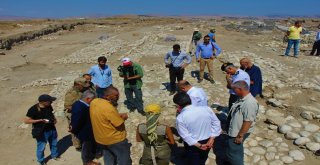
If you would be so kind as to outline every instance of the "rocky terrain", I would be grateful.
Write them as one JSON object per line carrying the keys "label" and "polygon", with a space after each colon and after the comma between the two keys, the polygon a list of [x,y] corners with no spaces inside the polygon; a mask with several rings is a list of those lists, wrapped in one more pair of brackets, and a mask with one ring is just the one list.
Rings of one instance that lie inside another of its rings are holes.
{"label": "rocky terrain", "polygon": [[[153,102],[159,103],[164,108],[160,121],[174,127],[176,110],[172,101],[172,96],[168,96],[166,86],[169,80],[169,74],[163,63],[163,57],[175,43],[181,44],[183,51],[188,49],[193,28],[197,26],[204,35],[213,25],[217,30],[217,42],[224,50],[220,57],[221,61],[234,62],[237,66],[241,57],[249,57],[262,69],[264,84],[264,98],[258,98],[260,105],[258,120],[255,130],[245,142],[245,164],[271,165],[292,164],[320,164],[320,159],[312,154],[320,148],[320,129],[319,125],[320,109],[320,57],[308,56],[315,33],[315,28],[320,20],[306,20],[304,25],[306,29],[299,59],[281,56],[286,45],[281,41],[284,33],[282,27],[288,27],[293,20],[279,20],[213,19],[198,18],[194,19],[170,18],[154,18],[134,17],[132,18],[122,18],[122,24],[117,24],[117,19],[106,20],[108,24],[93,22],[76,27],[71,31],[62,30],[13,47],[12,50],[1,50],[5,55],[0,57],[0,84],[1,104],[0,127],[2,133],[0,137],[0,145],[1,151],[0,164],[35,164],[35,143],[31,136],[31,126],[21,123],[28,108],[35,103],[38,95],[46,92],[58,98],[54,104],[55,114],[58,118],[57,126],[59,135],[62,160],[58,162],[48,161],[48,165],[73,164],[81,164],[80,154],[73,147],[69,147],[70,141],[67,130],[67,123],[63,115],[63,106],[64,94],[72,85],[72,80],[88,70],[90,66],[95,64],[97,57],[104,55],[108,57],[108,63],[113,71],[113,84],[119,88],[121,94],[118,108],[120,112],[129,112],[123,104],[125,100],[122,80],[118,77],[116,69],[122,57],[129,57],[143,66],[145,73],[143,91],[145,104]],[[218,104],[225,106],[229,97],[226,86],[224,73],[220,71],[221,64],[218,60],[214,62],[216,84],[212,85],[208,81],[198,84],[195,75],[200,67],[193,59],[193,63],[186,68],[185,78],[193,85],[204,88],[208,95],[210,104]],[[128,138],[132,145],[131,151],[134,164],[138,164],[144,144],[135,142],[135,131],[138,124],[145,121],[144,117],[135,112],[129,114],[129,118],[126,122],[126,128],[128,132]],[[210,152],[207,164],[215,164],[215,153]],[[213,109],[218,115],[223,116],[226,112]]]}

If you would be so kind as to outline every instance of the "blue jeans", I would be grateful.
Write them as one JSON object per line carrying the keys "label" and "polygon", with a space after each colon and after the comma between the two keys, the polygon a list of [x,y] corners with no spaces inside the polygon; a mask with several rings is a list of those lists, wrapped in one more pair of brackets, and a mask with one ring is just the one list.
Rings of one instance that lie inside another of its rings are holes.
{"label": "blue jeans", "polygon": [[[138,87],[131,87],[129,88],[125,88],[125,93],[127,101],[127,108],[130,110],[137,109],[139,113],[144,113],[143,100],[143,95],[142,90],[137,88]],[[134,93],[135,97],[134,99],[133,95]]]}
{"label": "blue jeans", "polygon": [[294,49],[294,56],[298,56],[299,54],[299,48],[300,42],[299,38],[298,40],[293,40],[289,39],[288,41],[288,45],[286,49],[285,55],[288,56],[289,56],[290,50],[292,47],[293,45]]}
{"label": "blue jeans", "polygon": [[129,144],[127,139],[126,139],[123,141],[115,144],[109,145],[105,145],[103,149],[104,164],[107,165],[131,165],[132,163],[132,161],[130,155],[130,150],[131,144]]}
{"label": "blue jeans", "polygon": [[44,152],[47,142],[48,142],[50,147],[51,153],[51,158],[55,158],[58,157],[57,142],[57,131],[55,130],[47,130],[49,131],[44,131],[43,135],[41,137],[36,139],[37,143],[37,151],[36,149],[37,160],[39,163],[43,163],[45,160],[44,156]]}

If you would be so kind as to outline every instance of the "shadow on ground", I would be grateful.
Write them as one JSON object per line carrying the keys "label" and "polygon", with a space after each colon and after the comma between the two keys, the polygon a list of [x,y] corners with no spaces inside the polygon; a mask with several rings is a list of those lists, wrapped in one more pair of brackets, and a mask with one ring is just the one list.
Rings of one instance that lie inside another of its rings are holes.
{"label": "shadow on ground", "polygon": [[[72,138],[70,134],[63,137],[63,138],[58,141],[57,146],[59,155],[58,155],[59,157],[65,153],[68,149],[71,145],[72,147]],[[45,162],[47,162],[51,159],[51,155],[50,155],[45,158]]]}

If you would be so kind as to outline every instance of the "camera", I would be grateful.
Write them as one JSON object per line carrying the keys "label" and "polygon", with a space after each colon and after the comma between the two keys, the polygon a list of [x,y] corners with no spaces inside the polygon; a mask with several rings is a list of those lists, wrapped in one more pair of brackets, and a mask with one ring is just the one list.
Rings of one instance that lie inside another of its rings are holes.
{"label": "camera", "polygon": [[[128,77],[132,77],[136,75],[135,74],[133,66],[127,66],[125,67],[120,65],[117,69],[120,73],[123,73],[121,74]],[[129,81],[130,85],[136,85],[136,81],[135,79],[133,80],[126,80]]]}

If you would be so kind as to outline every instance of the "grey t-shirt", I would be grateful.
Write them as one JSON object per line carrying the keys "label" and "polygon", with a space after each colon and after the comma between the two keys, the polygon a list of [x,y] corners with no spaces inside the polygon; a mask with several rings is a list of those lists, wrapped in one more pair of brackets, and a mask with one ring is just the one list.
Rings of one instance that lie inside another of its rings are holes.
{"label": "grey t-shirt", "polygon": [[250,94],[248,94],[248,95],[234,103],[230,110],[229,115],[231,115],[231,119],[229,124],[228,135],[232,137],[236,137],[238,134],[241,128],[244,121],[252,121],[252,124],[249,130],[248,129],[248,133],[250,133],[252,132],[256,121],[256,117],[258,112],[259,106],[257,100]]}

